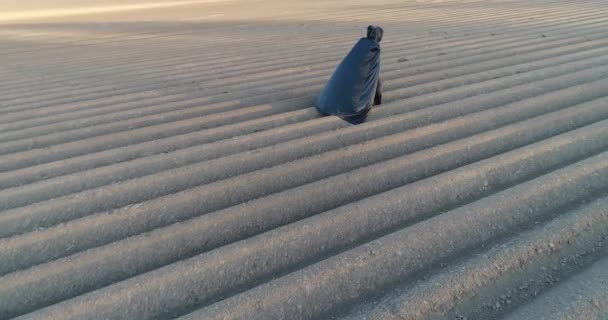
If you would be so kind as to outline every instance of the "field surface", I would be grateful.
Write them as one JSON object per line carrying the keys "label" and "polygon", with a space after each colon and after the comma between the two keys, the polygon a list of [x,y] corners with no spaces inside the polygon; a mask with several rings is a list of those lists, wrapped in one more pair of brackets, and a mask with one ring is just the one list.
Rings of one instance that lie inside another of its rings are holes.
{"label": "field surface", "polygon": [[[601,0],[330,1],[326,0],[100,0],[4,1],[0,15],[0,319],[194,319],[293,320],[552,319],[608,319],[608,6]],[[370,24],[382,25],[386,33],[381,47],[384,104],[373,109],[364,123],[355,126],[335,117],[321,117],[313,107],[314,98],[339,62]]]}

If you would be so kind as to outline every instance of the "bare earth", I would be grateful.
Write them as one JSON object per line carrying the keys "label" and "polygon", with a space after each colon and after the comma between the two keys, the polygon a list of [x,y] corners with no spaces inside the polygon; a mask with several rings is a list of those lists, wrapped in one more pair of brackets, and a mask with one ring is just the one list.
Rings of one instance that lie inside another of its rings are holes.
{"label": "bare earth", "polygon": [[[608,6],[601,0],[458,0],[307,1],[285,0],[92,0],[12,1],[2,1],[0,32],[0,319],[289,319],[396,319],[608,319]],[[366,122],[355,126],[334,117],[321,117],[311,105],[326,79],[369,24],[380,24],[385,30],[382,55],[383,105],[372,110]]]}

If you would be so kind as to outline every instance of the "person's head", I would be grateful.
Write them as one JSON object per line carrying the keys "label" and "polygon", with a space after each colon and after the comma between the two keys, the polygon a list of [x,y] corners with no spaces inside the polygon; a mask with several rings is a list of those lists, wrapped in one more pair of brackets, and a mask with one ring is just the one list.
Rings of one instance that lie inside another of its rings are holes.
{"label": "person's head", "polygon": [[374,41],[379,42],[382,40],[383,34],[383,29],[380,27],[371,25],[367,27],[367,38]]}

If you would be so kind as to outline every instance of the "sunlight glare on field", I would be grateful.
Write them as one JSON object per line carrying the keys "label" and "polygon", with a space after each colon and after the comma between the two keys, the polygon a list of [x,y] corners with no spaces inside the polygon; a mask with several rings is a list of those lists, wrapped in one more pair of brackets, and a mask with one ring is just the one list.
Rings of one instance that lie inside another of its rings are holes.
{"label": "sunlight glare on field", "polygon": [[0,12],[0,22],[20,21],[20,20],[48,18],[85,15],[89,14],[110,13],[130,11],[167,8],[198,4],[222,2],[226,2],[230,0],[189,0],[185,1],[158,1],[132,4],[109,5],[101,6],[75,7],[69,7],[54,9],[32,10],[20,10]]}

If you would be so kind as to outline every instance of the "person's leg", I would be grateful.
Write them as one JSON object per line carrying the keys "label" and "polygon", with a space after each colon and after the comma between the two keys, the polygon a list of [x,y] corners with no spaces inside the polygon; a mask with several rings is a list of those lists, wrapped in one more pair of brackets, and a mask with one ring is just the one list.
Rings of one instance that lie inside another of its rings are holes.
{"label": "person's leg", "polygon": [[382,102],[382,96],[381,83],[380,79],[378,79],[377,88],[375,94],[374,101],[374,105],[380,105]]}

